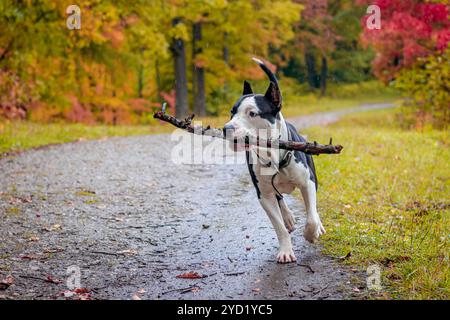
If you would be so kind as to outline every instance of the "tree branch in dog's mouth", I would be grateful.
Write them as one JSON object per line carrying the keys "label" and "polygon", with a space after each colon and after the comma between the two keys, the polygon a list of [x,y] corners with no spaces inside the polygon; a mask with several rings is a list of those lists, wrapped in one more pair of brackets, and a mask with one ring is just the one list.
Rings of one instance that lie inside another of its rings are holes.
{"label": "tree branch in dog's mouth", "polygon": [[[307,154],[315,155],[324,154],[339,154],[344,147],[341,145],[332,145],[332,140],[330,137],[330,143],[326,145],[320,144],[315,141],[313,142],[302,142],[278,140],[270,140],[262,139],[257,136],[247,136],[242,139],[235,139],[233,143],[244,145],[248,147],[252,145],[267,148],[276,148],[288,150],[302,151]],[[192,121],[195,115],[193,114],[187,117],[183,120],[178,119],[166,113],[165,112],[165,105],[163,109],[154,113],[154,118],[167,122],[178,128],[182,129],[194,134],[208,136],[217,138],[226,139],[223,133],[223,130],[215,128],[199,126],[192,126]]]}

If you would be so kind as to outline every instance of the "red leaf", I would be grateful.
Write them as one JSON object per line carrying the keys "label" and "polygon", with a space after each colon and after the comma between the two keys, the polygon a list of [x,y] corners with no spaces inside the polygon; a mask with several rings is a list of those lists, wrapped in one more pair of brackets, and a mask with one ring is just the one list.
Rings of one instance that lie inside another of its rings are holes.
{"label": "red leaf", "polygon": [[78,288],[73,291],[77,294],[85,294],[90,292],[90,290],[86,288]]}
{"label": "red leaf", "polygon": [[49,277],[48,275],[46,281],[51,283],[58,284],[62,282],[62,281],[57,279],[53,279],[52,276],[49,275]]}
{"label": "red leaf", "polygon": [[24,255],[20,257],[22,258],[20,259],[27,260],[35,260],[39,258],[33,255]]}

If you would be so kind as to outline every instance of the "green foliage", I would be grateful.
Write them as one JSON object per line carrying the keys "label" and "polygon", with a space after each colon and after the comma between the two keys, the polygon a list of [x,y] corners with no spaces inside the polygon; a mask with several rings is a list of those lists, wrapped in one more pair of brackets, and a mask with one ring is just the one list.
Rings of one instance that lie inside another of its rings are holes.
{"label": "green foliage", "polygon": [[[347,0],[298,0],[305,6],[300,23],[295,26],[296,37],[283,47],[283,54],[288,58],[282,66],[283,73],[287,76],[295,78],[302,83],[311,82],[310,76],[314,79],[311,90],[319,88],[322,75],[319,71],[324,56],[328,62],[328,74],[325,78],[332,83],[355,83],[373,79],[370,64],[375,54],[370,50],[363,48],[358,41],[361,31],[361,24],[360,19],[365,15],[365,8],[355,5],[355,1]],[[308,69],[305,53],[309,54],[314,65]]]}
{"label": "green foliage", "polygon": [[340,156],[316,158],[316,166],[319,176],[318,205],[327,233],[323,240],[326,253],[339,257],[352,253],[345,263],[359,266],[362,272],[371,264],[378,264],[382,269],[382,292],[366,292],[374,298],[429,299],[450,299],[450,270],[449,266],[450,238],[449,166],[450,160],[448,131],[430,130],[425,133],[400,129],[396,119],[397,109],[350,116],[345,120],[327,127],[311,128],[305,131],[312,140],[325,141],[332,135],[334,143],[343,143],[344,149]]}
{"label": "green foliage", "polygon": [[337,34],[336,47],[330,56],[333,62],[330,68],[330,80],[333,82],[343,82],[354,83],[373,79],[370,64],[374,57],[372,50],[364,49],[358,41],[361,33],[361,19],[365,14],[366,7],[362,6],[357,6],[353,1],[343,0],[338,0],[334,1],[330,1],[330,10],[333,16],[333,27]]}
{"label": "green foliage", "polygon": [[328,94],[330,98],[339,99],[347,99],[371,101],[384,101],[394,99],[399,97],[399,92],[393,88],[388,86],[388,87],[376,80],[369,81],[353,83],[341,85],[343,84],[330,84]]}
{"label": "green foliage", "polygon": [[407,126],[411,126],[422,127],[428,123],[438,127],[447,127],[450,122],[450,45],[446,51],[437,53],[421,59],[411,68],[402,70],[392,85],[405,92],[413,100],[405,101],[402,122]]}

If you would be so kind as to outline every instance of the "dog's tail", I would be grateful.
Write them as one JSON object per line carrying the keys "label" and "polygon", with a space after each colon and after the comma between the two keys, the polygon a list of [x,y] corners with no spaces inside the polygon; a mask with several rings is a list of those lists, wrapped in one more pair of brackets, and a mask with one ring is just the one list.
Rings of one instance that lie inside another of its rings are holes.
{"label": "dog's tail", "polygon": [[263,61],[255,57],[253,57],[252,60],[259,64],[259,65],[261,68],[266,74],[271,82],[273,82],[278,88],[278,81],[276,77],[268,67],[267,67]]}

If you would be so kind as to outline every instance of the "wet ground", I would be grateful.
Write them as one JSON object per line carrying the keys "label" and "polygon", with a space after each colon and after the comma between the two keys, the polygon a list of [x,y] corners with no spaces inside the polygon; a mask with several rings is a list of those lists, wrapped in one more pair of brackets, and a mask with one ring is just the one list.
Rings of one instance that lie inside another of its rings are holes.
{"label": "wet ground", "polygon": [[[245,165],[216,164],[202,165],[173,164],[171,160],[172,146],[176,143],[167,135],[153,135],[71,143],[27,152],[16,156],[0,159],[0,299],[64,299],[71,298],[114,299],[345,299],[358,297],[357,288],[364,284],[363,275],[339,264],[336,259],[321,254],[321,246],[308,244],[302,237],[304,216],[301,200],[287,196],[288,203],[297,216],[297,229],[293,233],[293,245],[298,262],[284,265],[275,263],[277,241],[269,220],[258,202]],[[338,119],[342,112],[310,115],[306,124],[321,125]],[[80,285],[89,292],[68,293],[67,280],[71,281],[78,267],[81,274]],[[176,276],[195,271],[201,279],[183,279]],[[298,125],[304,127],[306,122],[301,119],[291,119]]]}

